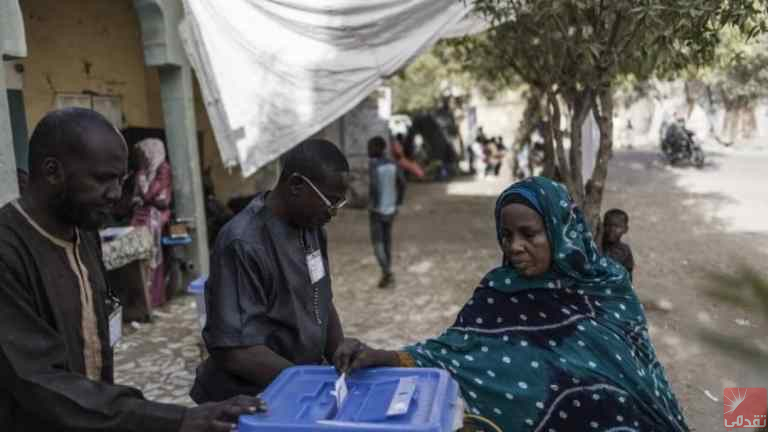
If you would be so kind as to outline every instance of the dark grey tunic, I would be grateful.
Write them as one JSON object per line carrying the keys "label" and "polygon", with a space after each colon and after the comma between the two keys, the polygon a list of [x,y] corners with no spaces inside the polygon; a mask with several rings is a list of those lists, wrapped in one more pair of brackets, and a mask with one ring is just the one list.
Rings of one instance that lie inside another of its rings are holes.
{"label": "dark grey tunic", "polygon": [[[80,233],[78,243],[69,243],[56,239],[30,223],[28,219],[9,203],[0,209],[0,430],[11,432],[55,431],[62,432],[89,431],[109,431],[174,432],[178,430],[184,413],[184,408],[145,401],[138,390],[112,384],[112,352],[109,344],[108,321],[105,304],[106,284],[100,259],[100,246],[96,233]],[[82,328],[81,283],[77,273],[86,274],[91,290],[101,349],[101,381],[87,379]],[[77,255],[76,264],[71,255]]]}
{"label": "dark grey tunic", "polygon": [[[332,305],[332,298],[325,233],[323,229],[299,229],[274,216],[265,204],[265,194],[258,194],[249,206],[223,228],[217,239],[211,259],[210,274],[206,287],[207,323],[202,333],[208,350],[263,345],[295,364],[323,364],[328,335],[328,320]],[[197,402],[223,399],[240,394],[259,394],[263,389],[217,368],[211,358],[200,366],[192,396]],[[312,285],[306,259],[307,252],[321,250],[326,276]]]}

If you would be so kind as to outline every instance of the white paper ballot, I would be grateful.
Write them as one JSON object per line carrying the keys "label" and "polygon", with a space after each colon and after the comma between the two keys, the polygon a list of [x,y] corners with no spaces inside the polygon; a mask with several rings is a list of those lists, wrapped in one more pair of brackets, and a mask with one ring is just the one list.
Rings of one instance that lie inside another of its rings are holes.
{"label": "white paper ballot", "polygon": [[335,383],[335,390],[334,392],[336,397],[337,403],[337,408],[340,410],[348,394],[348,390],[346,382],[346,374],[342,373]]}

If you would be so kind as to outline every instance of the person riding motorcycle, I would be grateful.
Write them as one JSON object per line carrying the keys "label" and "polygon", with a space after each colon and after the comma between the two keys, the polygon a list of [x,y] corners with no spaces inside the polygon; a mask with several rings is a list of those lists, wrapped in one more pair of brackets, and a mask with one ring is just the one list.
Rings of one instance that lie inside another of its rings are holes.
{"label": "person riding motorcycle", "polygon": [[702,168],[705,164],[705,155],[700,145],[692,139],[695,133],[685,127],[685,120],[681,117],[676,117],[676,120],[664,130],[664,137],[661,143],[661,149],[667,161],[673,165],[682,162],[688,162],[698,168]]}
{"label": "person riding motorcycle", "polygon": [[693,132],[689,130],[685,127],[684,119],[678,117],[676,121],[670,124],[667,129],[662,144],[662,150],[667,156],[671,155],[686,154],[691,152],[691,143]]}

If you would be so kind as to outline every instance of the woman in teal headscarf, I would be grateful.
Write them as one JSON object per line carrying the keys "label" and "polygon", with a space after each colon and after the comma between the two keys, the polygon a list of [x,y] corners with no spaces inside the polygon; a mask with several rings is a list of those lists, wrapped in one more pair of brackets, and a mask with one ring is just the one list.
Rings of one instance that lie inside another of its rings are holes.
{"label": "woman in teal headscarf", "polygon": [[469,411],[491,420],[505,432],[526,431],[689,431],[648,336],[646,319],[625,270],[615,262],[600,255],[580,209],[576,207],[563,185],[541,177],[534,177],[512,185],[498,198],[495,211],[498,240],[503,252],[503,263],[484,277],[452,326],[440,336],[395,352],[350,346],[341,348],[333,361],[340,370],[374,366],[406,366],[436,367],[448,370],[459,383]]}

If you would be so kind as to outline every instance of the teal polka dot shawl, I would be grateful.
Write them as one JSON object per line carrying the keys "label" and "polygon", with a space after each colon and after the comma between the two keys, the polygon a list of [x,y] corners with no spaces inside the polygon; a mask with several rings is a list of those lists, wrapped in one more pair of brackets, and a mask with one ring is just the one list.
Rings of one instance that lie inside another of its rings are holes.
{"label": "teal polka dot shawl", "polygon": [[495,210],[497,232],[500,240],[499,220],[502,208],[522,196],[544,219],[553,259],[551,269],[543,275],[532,278],[524,277],[504,263],[483,277],[473,295],[460,312],[452,326],[439,336],[406,348],[419,366],[446,369],[458,381],[469,412],[488,418],[505,431],[688,431],[687,426],[649,338],[645,317],[626,272],[620,265],[601,255],[580,209],[576,206],[563,185],[542,177],[535,177],[513,184],[499,196]]}

